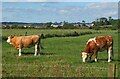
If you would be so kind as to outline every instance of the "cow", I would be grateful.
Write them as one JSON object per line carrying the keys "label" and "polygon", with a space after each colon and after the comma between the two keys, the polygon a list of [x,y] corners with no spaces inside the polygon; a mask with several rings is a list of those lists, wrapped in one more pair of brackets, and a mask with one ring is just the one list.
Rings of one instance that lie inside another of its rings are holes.
{"label": "cow", "polygon": [[89,57],[91,61],[92,54],[93,56],[94,54],[95,62],[97,62],[97,58],[98,52],[103,52],[101,51],[107,50],[108,54],[108,62],[111,62],[112,58],[111,60],[111,56],[113,56],[113,38],[110,36],[99,36],[89,39],[87,43],[86,42],[86,46],[84,52],[81,52],[82,56],[83,63],[85,63],[88,57]]}
{"label": "cow", "polygon": [[12,44],[14,47],[15,48],[19,50],[19,56],[21,56],[21,52],[23,47],[25,47],[29,48],[33,46],[35,46],[35,52],[34,56],[38,55],[36,54],[40,55],[40,41],[43,36],[43,34],[39,35],[35,35],[27,36],[14,36],[10,35],[7,40],[7,43]]}

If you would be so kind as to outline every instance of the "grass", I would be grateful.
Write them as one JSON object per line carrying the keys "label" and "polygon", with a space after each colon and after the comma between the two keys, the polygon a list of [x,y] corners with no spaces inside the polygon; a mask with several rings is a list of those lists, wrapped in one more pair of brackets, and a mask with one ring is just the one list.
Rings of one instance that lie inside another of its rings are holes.
{"label": "grass", "polygon": [[[41,56],[33,56],[34,54],[34,47],[30,48],[24,48],[23,51],[24,52],[20,58],[18,55],[18,50],[14,49],[14,47],[13,46],[8,44],[3,40],[2,45],[2,59],[3,67],[2,74],[3,72],[3,77],[107,77],[108,69],[107,55],[106,51],[102,52],[98,54],[98,59],[99,59],[97,63],[93,62],[92,63],[88,62],[86,64],[82,64],[82,60],[81,56],[79,52],[84,50],[85,45],[88,39],[95,36],[102,35],[111,35],[114,39],[114,52],[115,54],[114,61],[110,63],[117,64],[118,64],[118,35],[117,31],[111,31],[103,30],[105,31],[100,30],[100,33],[96,34],[87,35],[75,37],[59,37],[61,38],[56,37],[52,38],[42,39],[42,43],[44,47],[44,49],[41,49]],[[40,33],[38,32],[47,34],[48,33],[63,33],[77,31],[79,32],[90,31],[94,32],[96,30],[85,30],[87,29],[81,30],[58,30],[60,29],[56,30],[57,29],[51,30],[48,29],[46,30],[29,29],[26,31],[30,31],[27,33],[31,34],[34,33],[38,34]],[[11,29],[13,30],[11,34],[17,33],[15,34],[21,34],[23,35],[26,30],[27,29],[23,29],[18,32],[18,29]],[[5,30],[4,28],[3,33],[4,36],[10,35],[8,34],[10,33],[5,31],[11,31],[9,30]],[[117,72],[116,77],[118,74]]]}
{"label": "grass", "polygon": [[46,35],[47,34],[59,34],[57,35],[61,34],[61,35],[65,34],[69,34],[74,32],[81,33],[86,32],[99,33],[103,33],[104,32],[105,33],[110,32],[108,33],[112,32],[116,32],[116,30],[108,30],[110,31],[106,30],[102,31],[104,30],[99,30],[85,29],[3,29],[2,32],[2,36],[16,35],[25,35],[26,31],[28,36],[29,35],[40,34],[42,33]]}

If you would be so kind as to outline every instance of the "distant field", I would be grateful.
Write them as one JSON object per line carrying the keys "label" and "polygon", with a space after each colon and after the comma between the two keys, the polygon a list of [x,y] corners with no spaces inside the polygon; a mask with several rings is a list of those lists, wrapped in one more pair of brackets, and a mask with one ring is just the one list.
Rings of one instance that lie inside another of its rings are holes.
{"label": "distant field", "polygon": [[59,34],[57,35],[62,34],[60,35],[65,34],[69,34],[74,32],[81,33],[86,32],[99,33],[104,33],[117,32],[116,30],[103,30],[105,31],[101,30],[97,30],[87,29],[3,29],[2,32],[2,36],[16,35],[25,35],[26,31],[28,36],[29,35],[40,34],[42,33],[46,35],[47,34]]}
{"label": "distant field", "polygon": [[[53,29],[54,30],[49,29],[45,30],[46,29],[12,29],[8,30],[4,29],[2,31],[3,36],[7,36],[11,34],[20,35],[24,35],[26,31],[28,34],[29,35],[34,34],[38,34],[42,33],[47,34],[57,34],[71,33],[75,31],[79,33],[82,32],[90,31],[94,33],[89,35],[84,35],[76,37],[58,37],[42,39],[42,43],[44,47],[45,48],[41,50],[41,56],[33,56],[34,54],[34,47],[27,49],[29,48],[24,48],[23,51],[24,52],[21,57],[19,57],[16,49],[14,49],[12,45],[7,44],[5,40],[3,40],[2,45],[2,59],[3,67],[2,74],[3,72],[3,77],[107,77],[108,71],[107,52],[105,51],[98,54],[98,59],[99,59],[97,63],[93,62],[91,63],[89,62],[85,64],[82,64],[82,60],[81,56],[79,52],[84,50],[85,45],[88,39],[95,36],[102,35],[110,35],[113,37],[114,41],[114,51],[115,55],[114,57],[114,61],[110,63],[118,64],[118,55],[118,35],[117,30],[99,30],[81,29],[71,29],[67,30]],[[118,76],[118,73],[115,75]]]}

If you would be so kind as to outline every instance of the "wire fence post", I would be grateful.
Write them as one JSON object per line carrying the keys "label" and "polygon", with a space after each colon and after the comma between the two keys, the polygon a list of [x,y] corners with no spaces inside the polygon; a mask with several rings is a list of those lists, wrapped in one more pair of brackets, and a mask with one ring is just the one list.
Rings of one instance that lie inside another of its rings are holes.
{"label": "wire fence post", "polygon": [[108,67],[108,78],[111,79],[115,79],[116,71],[116,65],[114,64],[109,64]]}

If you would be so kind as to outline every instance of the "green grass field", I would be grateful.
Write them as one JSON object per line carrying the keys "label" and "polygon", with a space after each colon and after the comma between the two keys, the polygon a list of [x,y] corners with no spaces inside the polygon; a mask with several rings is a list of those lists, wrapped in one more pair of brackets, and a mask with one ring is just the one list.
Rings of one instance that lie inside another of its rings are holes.
{"label": "green grass field", "polygon": [[[118,60],[118,35],[117,30],[111,31],[113,30],[99,30],[99,32],[95,31],[97,30],[81,29],[65,30],[53,29],[54,30],[49,29],[45,30],[45,29],[40,30],[38,29],[13,29],[7,30],[9,29],[3,29],[2,34],[3,36],[7,36],[11,34],[22,35],[27,31],[28,33],[28,35],[35,34],[41,34],[39,33],[49,34],[60,33],[58,34],[66,33],[70,33],[76,31],[79,33],[80,32],[90,31],[94,33],[89,35],[84,35],[76,37],[58,37],[42,39],[42,44],[44,47],[44,49],[41,49],[41,55],[39,56],[34,56],[34,47],[30,48],[25,48],[24,47],[23,52],[21,57],[18,56],[18,50],[13,47],[13,46],[8,44],[5,40],[3,40],[2,45],[2,64],[3,68],[2,69],[3,77],[107,77],[108,71],[108,65],[109,63],[107,61],[107,51],[102,52],[98,54],[98,61],[97,63],[93,62],[87,62],[86,64],[82,64],[82,60],[81,56],[79,52],[84,50],[86,42],[87,42],[89,38],[91,38],[95,36],[104,35],[110,35],[113,37],[114,41],[114,61],[110,63],[118,64],[118,63],[120,60]],[[116,70],[116,76],[118,76],[118,72]]]}

